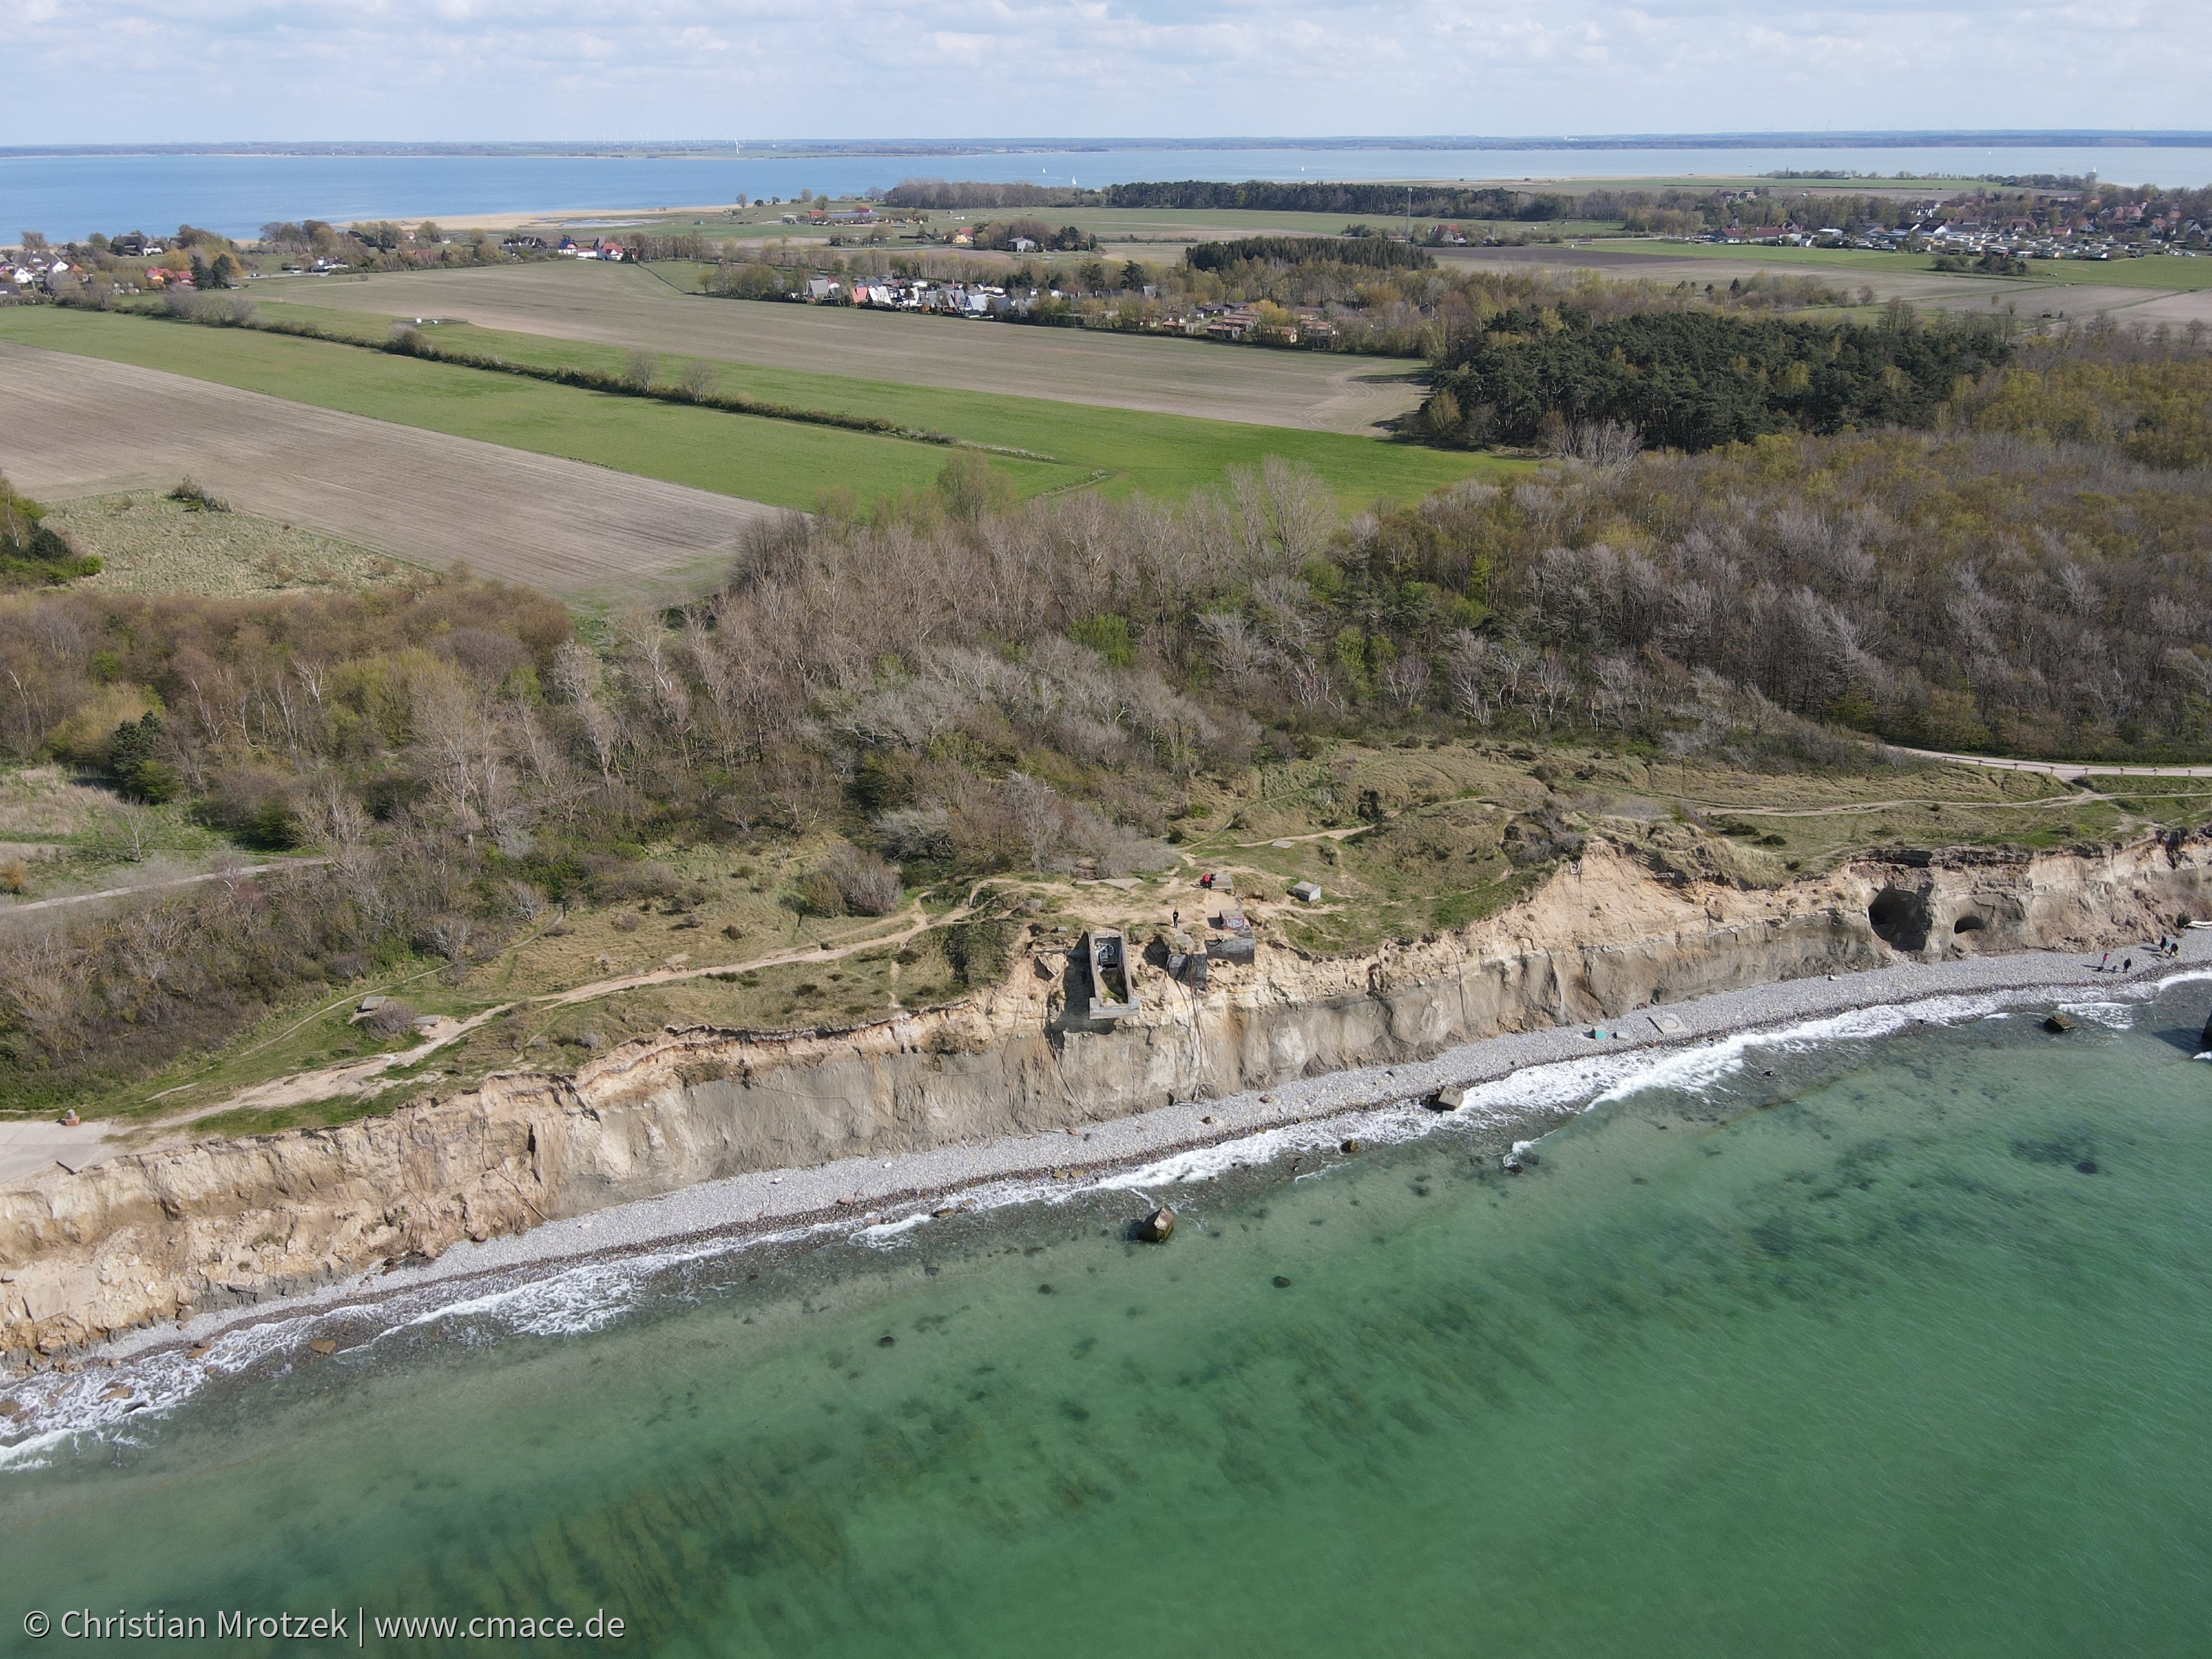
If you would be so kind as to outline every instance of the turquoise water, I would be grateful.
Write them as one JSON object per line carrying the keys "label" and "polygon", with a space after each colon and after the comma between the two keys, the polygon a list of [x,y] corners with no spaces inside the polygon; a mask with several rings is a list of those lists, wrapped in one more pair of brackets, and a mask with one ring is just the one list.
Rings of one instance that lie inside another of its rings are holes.
{"label": "turquoise water", "polygon": [[26,1609],[368,1609],[375,1614],[621,1615],[626,1650],[660,1654],[1869,1655],[2202,1654],[2212,1642],[2212,1067],[2191,1061],[2203,986],[2053,1039],[2021,1014],[1668,1066],[1547,1137],[1526,1176],[1498,1173],[1495,1143],[1449,1124],[1421,1139],[1177,1188],[1183,1226],[1164,1249],[1123,1242],[1137,1196],[1109,1192],[920,1226],[881,1249],[848,1242],[728,1253],[571,1286],[556,1320],[543,1298],[493,1299],[219,1382],[168,1414],[0,1474],[0,1647],[19,1651]]}

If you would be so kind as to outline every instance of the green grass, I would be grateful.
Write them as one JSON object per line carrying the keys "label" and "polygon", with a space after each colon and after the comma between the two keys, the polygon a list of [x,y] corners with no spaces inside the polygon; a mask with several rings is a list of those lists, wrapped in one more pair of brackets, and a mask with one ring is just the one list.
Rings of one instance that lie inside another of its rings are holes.
{"label": "green grass", "polygon": [[[317,406],[565,459],[779,506],[809,509],[824,489],[842,483],[872,495],[927,487],[945,464],[948,452],[940,446],[602,393],[277,335],[167,322],[137,316],[37,307],[0,314],[0,338],[173,373]],[[1003,459],[995,462],[1024,496],[1082,481],[1088,474],[1077,465]]]}
{"label": "green grass", "polygon": [[[173,372],[325,407],[599,465],[781,506],[811,508],[825,489],[842,483],[864,498],[927,485],[946,462],[942,447],[604,394],[274,334],[42,307],[0,315],[0,337]],[[1374,439],[722,363],[720,389],[812,408],[878,416],[976,442],[1050,455],[1050,462],[994,458],[1024,496],[1083,483],[1103,471],[1103,491],[1175,500],[1273,455],[1313,466],[1351,512],[1380,497],[1413,501],[1466,477],[1498,475],[1520,464]],[[531,363],[620,370],[630,354],[618,348],[457,325],[430,331],[435,342]],[[382,319],[286,303],[268,311],[369,340],[383,337]],[[660,360],[672,378],[682,358]]]}
{"label": "green grass", "polygon": [[[1887,272],[1893,275],[1944,275],[1975,277],[1975,272],[1937,272],[1930,255],[1864,250],[1672,242],[1645,239],[1605,239],[1592,244],[1595,247],[1660,258],[1749,259],[1764,265]],[[2022,284],[2075,284],[2156,289],[2185,291],[2212,289],[2212,257],[2189,258],[2157,255],[2106,261],[2066,260],[2029,260],[2027,277],[1981,279]]]}

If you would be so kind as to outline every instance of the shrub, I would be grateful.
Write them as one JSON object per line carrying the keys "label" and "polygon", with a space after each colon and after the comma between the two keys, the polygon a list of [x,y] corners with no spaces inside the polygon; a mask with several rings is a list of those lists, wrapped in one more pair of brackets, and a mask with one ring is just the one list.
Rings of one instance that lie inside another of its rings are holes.
{"label": "shrub", "polygon": [[158,709],[156,700],[147,689],[135,684],[118,684],[101,687],[46,733],[46,745],[57,757],[68,763],[88,769],[105,768],[109,764],[111,743],[120,725],[135,724]]}
{"label": "shrub", "polygon": [[792,906],[803,915],[830,917],[845,915],[844,895],[836,879],[826,868],[806,873],[796,882],[791,898]]}
{"label": "shrub", "polygon": [[181,503],[190,511],[227,513],[231,511],[229,504],[187,475],[167,493],[167,499]]}
{"label": "shrub", "polygon": [[176,773],[159,758],[158,747],[164,729],[160,714],[149,710],[137,720],[118,725],[109,741],[106,769],[120,792],[131,799],[156,804],[174,799],[180,787]]}
{"label": "shrub", "polygon": [[0,474],[0,588],[29,583],[56,583],[96,573],[102,566],[98,557],[77,555],[63,538],[42,523],[46,510],[37,502],[15,494],[3,474]]}
{"label": "shrub", "polygon": [[876,854],[849,846],[838,848],[825,865],[825,872],[835,884],[844,908],[857,915],[884,915],[897,909],[902,892],[900,870]]}
{"label": "shrub", "polygon": [[896,857],[916,860],[948,860],[954,853],[949,811],[942,805],[899,808],[882,813],[875,819],[873,826],[884,849]]}
{"label": "shrub", "polygon": [[395,999],[389,999],[362,1019],[362,1024],[375,1036],[387,1037],[410,1030],[419,1013],[412,1006]]}
{"label": "shrub", "polygon": [[1018,923],[1003,920],[976,920],[952,924],[941,930],[943,948],[947,960],[963,984],[969,986],[996,982],[1005,976],[1018,932]]}

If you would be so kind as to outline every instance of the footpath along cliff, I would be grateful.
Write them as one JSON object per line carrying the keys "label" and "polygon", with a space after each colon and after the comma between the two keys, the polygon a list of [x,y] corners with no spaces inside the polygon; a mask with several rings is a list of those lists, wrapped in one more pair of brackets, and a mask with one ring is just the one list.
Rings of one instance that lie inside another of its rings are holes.
{"label": "footpath along cliff", "polygon": [[1776,981],[1972,953],[2106,948],[2152,936],[2212,910],[2212,837],[2179,835],[2095,853],[1958,853],[1856,860],[1826,875],[1759,891],[1667,876],[1598,841],[1521,904],[1462,931],[1362,956],[1319,959],[1266,944],[1251,966],[1218,966],[1202,993],[1141,969],[1142,1015],[1094,1027],[1060,949],[1018,957],[1006,982],[956,1003],[839,1032],[764,1035],[712,1027],[674,1028],[621,1045],[570,1074],[514,1073],[343,1127],[214,1140],[125,1155],[72,1174],[58,1168],[0,1188],[0,1354],[38,1364],[120,1329],[324,1283],[379,1264],[732,1175],[1065,1127],[1352,1066],[1425,1057],[1453,1044]]}

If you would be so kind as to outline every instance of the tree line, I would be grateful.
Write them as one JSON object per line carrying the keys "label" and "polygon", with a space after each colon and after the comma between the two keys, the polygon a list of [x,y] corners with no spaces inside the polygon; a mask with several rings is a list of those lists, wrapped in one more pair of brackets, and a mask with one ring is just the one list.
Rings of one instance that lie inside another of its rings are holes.
{"label": "tree line", "polygon": [[1514,311],[1495,314],[1446,346],[1420,423],[1443,441],[1533,445],[1552,427],[1607,422],[1636,428],[1649,443],[1696,452],[1785,430],[1825,433],[1877,425],[1927,426],[1955,384],[2010,361],[2014,348],[2008,319],[1961,319],[1925,323],[1900,306],[1880,325],[1735,316],[1707,310],[1644,312],[1601,318],[1570,306],[1552,312]]}
{"label": "tree line", "polygon": [[1376,237],[1345,238],[1311,236],[1261,235],[1224,241],[1195,244],[1185,251],[1185,264],[1194,271],[1219,271],[1246,263],[1293,266],[1318,264],[1386,270],[1433,270],[1436,263],[1432,255],[1418,246]]}

